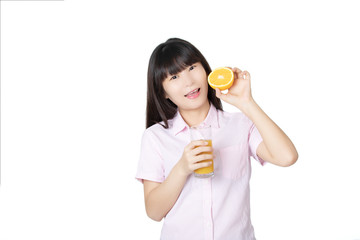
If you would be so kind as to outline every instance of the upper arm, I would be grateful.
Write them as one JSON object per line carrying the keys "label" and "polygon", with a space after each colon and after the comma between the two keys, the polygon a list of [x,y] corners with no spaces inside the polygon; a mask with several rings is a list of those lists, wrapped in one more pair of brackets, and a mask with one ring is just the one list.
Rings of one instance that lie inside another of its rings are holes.
{"label": "upper arm", "polygon": [[264,142],[261,142],[257,148],[256,153],[257,155],[265,161],[273,164],[279,166],[286,167],[291,165],[292,163],[288,161],[284,161],[283,159],[277,159],[273,157],[266,146]]}
{"label": "upper arm", "polygon": [[257,155],[262,159],[267,162],[273,163],[272,161],[272,157],[266,146],[264,142],[262,141],[258,146],[256,152]]}

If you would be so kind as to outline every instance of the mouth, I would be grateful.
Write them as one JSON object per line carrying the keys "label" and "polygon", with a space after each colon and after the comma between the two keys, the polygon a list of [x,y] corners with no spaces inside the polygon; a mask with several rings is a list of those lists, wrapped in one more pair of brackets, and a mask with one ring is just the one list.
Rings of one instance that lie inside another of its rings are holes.
{"label": "mouth", "polygon": [[194,89],[194,90],[190,92],[185,95],[184,96],[188,98],[196,98],[198,96],[200,92],[200,88],[196,88],[198,89]]}

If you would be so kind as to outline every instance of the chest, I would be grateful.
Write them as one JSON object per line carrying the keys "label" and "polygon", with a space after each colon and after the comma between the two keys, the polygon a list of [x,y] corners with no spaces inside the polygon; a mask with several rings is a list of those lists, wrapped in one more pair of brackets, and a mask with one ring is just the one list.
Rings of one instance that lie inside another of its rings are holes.
{"label": "chest", "polygon": [[[214,161],[214,169],[215,175],[229,179],[238,179],[245,176],[249,176],[250,170],[249,156],[248,137],[247,133],[240,130],[236,131],[230,128],[223,128],[221,129],[213,129],[212,136],[213,147],[215,156]],[[173,138],[169,138],[165,141],[161,143],[162,155],[164,160],[165,174],[165,179],[172,169],[182,156],[184,152],[184,148],[191,142],[189,131],[184,131]]]}

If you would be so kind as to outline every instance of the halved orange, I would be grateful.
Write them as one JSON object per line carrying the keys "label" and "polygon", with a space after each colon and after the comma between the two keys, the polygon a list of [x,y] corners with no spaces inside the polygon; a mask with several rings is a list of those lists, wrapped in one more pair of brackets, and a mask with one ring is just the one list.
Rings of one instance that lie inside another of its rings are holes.
{"label": "halved orange", "polygon": [[230,68],[224,67],[219,67],[221,68],[217,68],[210,73],[208,77],[208,82],[210,86],[214,89],[219,88],[221,91],[230,88],[232,85],[234,80],[234,76],[233,72]]}

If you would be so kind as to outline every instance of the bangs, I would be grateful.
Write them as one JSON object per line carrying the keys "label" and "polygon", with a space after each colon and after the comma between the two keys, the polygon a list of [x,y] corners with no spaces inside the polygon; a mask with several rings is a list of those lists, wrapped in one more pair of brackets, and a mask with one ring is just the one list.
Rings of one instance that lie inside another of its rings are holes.
{"label": "bangs", "polygon": [[186,46],[168,45],[163,48],[160,52],[158,58],[158,64],[155,65],[159,68],[156,72],[159,74],[158,76],[163,82],[168,76],[175,75],[182,71],[193,64],[197,62],[201,62],[201,57],[196,54],[192,50],[187,48]]}

